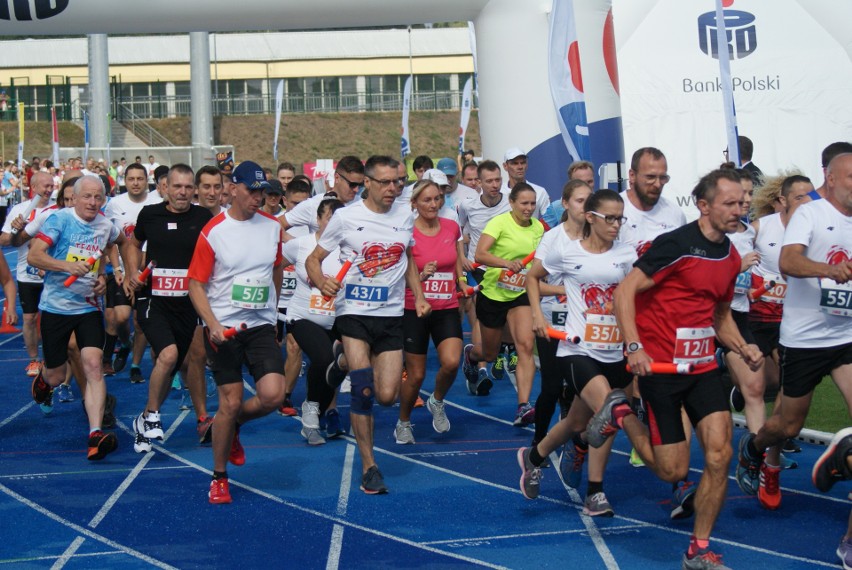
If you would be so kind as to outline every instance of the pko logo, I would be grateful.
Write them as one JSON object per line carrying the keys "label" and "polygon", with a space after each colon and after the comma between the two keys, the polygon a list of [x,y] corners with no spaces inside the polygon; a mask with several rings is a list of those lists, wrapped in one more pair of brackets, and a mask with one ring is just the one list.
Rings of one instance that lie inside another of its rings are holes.
{"label": "pko logo", "polygon": [[[744,11],[732,10],[723,10],[726,30],[727,48],[731,59],[741,59],[750,55],[756,50],[757,44],[755,18],[753,14]],[[718,60],[719,49],[717,38],[716,11],[702,14],[698,17],[699,46],[702,52]]]}
{"label": "pko logo", "polygon": [[[68,6],[70,0],[0,0],[0,20],[31,21],[34,19],[41,20],[53,17],[64,11]],[[35,10],[34,15],[32,10],[33,6]]]}

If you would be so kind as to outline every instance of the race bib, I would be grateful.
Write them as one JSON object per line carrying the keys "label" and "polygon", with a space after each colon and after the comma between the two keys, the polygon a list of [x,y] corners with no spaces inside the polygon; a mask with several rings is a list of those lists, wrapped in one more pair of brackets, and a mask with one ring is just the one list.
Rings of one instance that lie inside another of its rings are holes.
{"label": "race bib", "polygon": [[714,340],[715,334],[713,327],[707,327],[705,328],[677,328],[674,355],[674,363],[697,364],[712,362],[715,357],[715,344]]}
{"label": "race bib", "polygon": [[551,323],[555,327],[564,327],[567,321],[567,318],[569,307],[567,303],[556,303],[552,305]]}
{"label": "race bib", "polygon": [[270,287],[268,282],[256,277],[235,277],[232,286],[231,305],[235,307],[258,310],[266,308],[269,298],[269,291]]}
{"label": "race bib", "polygon": [[308,312],[317,315],[335,317],[335,297],[324,298],[318,289],[314,288],[311,293],[309,304]]}
{"label": "race bib", "polygon": [[39,270],[33,266],[27,265],[25,271],[26,275],[33,278],[42,278],[39,274]]}
{"label": "race bib", "polygon": [[344,292],[344,297],[347,303],[357,307],[370,308],[381,308],[386,306],[388,302],[389,287],[386,280],[379,278],[356,277],[346,281]]}
{"label": "race bib", "polygon": [[605,314],[586,313],[586,322],[583,343],[587,348],[599,350],[622,350],[622,339],[620,330],[617,325],[615,315]]}
{"label": "race bib", "polygon": [[743,295],[747,294],[751,284],[751,270],[747,270],[737,275],[735,283],[734,292],[737,295]]}
{"label": "race bib", "polygon": [[448,272],[436,272],[427,280],[422,283],[423,292],[427,300],[448,300],[454,298],[455,286],[455,282],[453,274]]}
{"label": "race bib", "polygon": [[520,273],[515,273],[510,276],[508,269],[502,269],[497,281],[497,287],[510,291],[517,292],[521,292],[525,291],[526,268]]}
{"label": "race bib", "polygon": [[764,277],[764,283],[767,281],[775,281],[775,286],[766,290],[766,293],[760,296],[758,300],[776,304],[783,304],[786,295],[787,285],[784,279],[781,275],[766,274]]}
{"label": "race bib", "polygon": [[291,297],[296,289],[296,274],[293,264],[284,268],[282,283],[280,294],[281,297]]}
{"label": "race bib", "polygon": [[839,284],[832,280],[827,278],[820,278],[819,282],[821,293],[819,307],[821,311],[830,315],[848,317],[852,317],[852,282],[848,282],[843,284]]}
{"label": "race bib", "polygon": [[[69,247],[65,260],[73,263],[88,260],[94,252],[84,250],[84,249],[76,247]],[[94,264],[89,271],[89,273],[96,273],[99,267],[101,261],[99,258]]]}
{"label": "race bib", "polygon": [[170,269],[157,267],[153,269],[152,273],[151,290],[152,295],[166,297],[183,297],[188,296],[188,284],[187,269]]}

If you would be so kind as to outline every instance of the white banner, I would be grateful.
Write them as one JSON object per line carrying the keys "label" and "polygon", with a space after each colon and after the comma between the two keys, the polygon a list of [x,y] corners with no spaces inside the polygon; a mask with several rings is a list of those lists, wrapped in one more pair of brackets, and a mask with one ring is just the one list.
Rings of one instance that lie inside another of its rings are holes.
{"label": "white banner", "polygon": [[474,22],[470,21],[468,22],[469,42],[473,60],[474,78],[474,89],[478,91],[478,78],[477,80],[478,70],[477,53],[476,40],[475,27]]}
{"label": "white banner", "polygon": [[401,158],[404,159],[411,151],[409,133],[409,116],[411,101],[412,76],[410,74],[406,81],[404,88],[402,115],[402,124],[401,129],[402,133],[401,138]]}
{"label": "white banner", "polygon": [[24,157],[24,141],[25,129],[24,120],[25,122],[24,113],[24,103],[18,102],[17,108],[19,132],[18,149],[18,160],[17,160],[19,172],[19,176],[23,176],[24,164],[23,165]]}
{"label": "white banner", "polygon": [[458,152],[460,156],[464,151],[464,143],[470,117],[472,105],[472,79],[470,78],[464,84],[461,109],[459,140]]}
{"label": "white banner", "polygon": [[551,94],[556,111],[563,140],[573,160],[588,160],[590,156],[587,121],[576,29],[574,23],[574,15],[573,0],[553,0],[551,15],[548,51],[549,63],[548,67]]}
{"label": "white banner", "polygon": [[51,108],[52,132],[52,160],[54,164],[58,169],[59,166],[59,144],[58,127],[55,108]]}
{"label": "white banner", "polygon": [[273,156],[274,162],[278,163],[278,145],[279,131],[281,119],[283,101],[284,87],[284,81],[283,79],[279,81],[276,91],[275,112],[275,122],[273,146]]}

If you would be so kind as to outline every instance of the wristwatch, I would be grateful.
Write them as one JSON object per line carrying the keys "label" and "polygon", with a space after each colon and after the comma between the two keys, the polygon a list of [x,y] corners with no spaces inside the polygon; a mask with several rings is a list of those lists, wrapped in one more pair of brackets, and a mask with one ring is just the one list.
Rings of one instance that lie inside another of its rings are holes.
{"label": "wristwatch", "polygon": [[644,349],[644,347],[641,343],[637,342],[632,342],[627,344],[626,351],[628,355],[636,352],[640,350]]}

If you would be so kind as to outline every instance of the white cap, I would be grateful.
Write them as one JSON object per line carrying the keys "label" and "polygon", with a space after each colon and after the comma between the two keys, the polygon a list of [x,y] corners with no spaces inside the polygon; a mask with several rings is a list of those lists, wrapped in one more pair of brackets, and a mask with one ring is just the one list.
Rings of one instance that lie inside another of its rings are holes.
{"label": "white cap", "polygon": [[449,185],[448,179],[445,173],[435,168],[428,170],[424,172],[422,179],[431,181],[435,183],[439,186],[445,186]]}
{"label": "white cap", "polygon": [[505,152],[504,157],[504,162],[507,162],[513,159],[517,158],[521,156],[526,156],[526,152],[518,147],[512,147]]}

